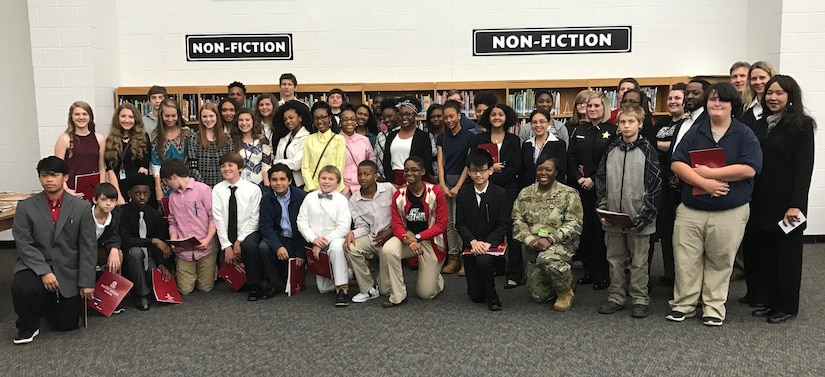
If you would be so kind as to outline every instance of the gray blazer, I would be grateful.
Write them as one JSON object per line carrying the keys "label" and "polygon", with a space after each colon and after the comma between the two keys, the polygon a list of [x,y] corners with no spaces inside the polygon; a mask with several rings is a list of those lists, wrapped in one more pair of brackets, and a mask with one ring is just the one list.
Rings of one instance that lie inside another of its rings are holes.
{"label": "gray blazer", "polygon": [[53,223],[46,193],[42,192],[18,203],[13,223],[12,234],[19,254],[14,267],[14,272],[30,269],[40,276],[53,272],[57,278],[61,295],[68,298],[78,295],[80,287],[91,288],[95,283],[95,265],[97,257],[95,226],[90,203],[65,193],[56,227]]}

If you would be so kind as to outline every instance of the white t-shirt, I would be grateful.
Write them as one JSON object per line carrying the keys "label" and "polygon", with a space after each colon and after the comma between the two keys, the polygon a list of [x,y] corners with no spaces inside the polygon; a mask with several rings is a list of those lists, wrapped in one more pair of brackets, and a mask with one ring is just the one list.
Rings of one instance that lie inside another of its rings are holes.
{"label": "white t-shirt", "polygon": [[391,168],[394,170],[404,170],[404,163],[411,153],[411,149],[413,137],[412,136],[406,139],[402,139],[399,134],[395,136],[390,147],[391,161]]}

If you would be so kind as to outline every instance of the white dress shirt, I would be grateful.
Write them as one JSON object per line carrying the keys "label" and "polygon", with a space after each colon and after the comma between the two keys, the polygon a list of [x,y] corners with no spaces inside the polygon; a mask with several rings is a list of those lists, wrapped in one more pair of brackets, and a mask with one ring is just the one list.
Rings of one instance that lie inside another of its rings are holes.
{"label": "white dress shirt", "polygon": [[300,208],[297,220],[297,225],[300,232],[306,241],[310,243],[319,236],[325,236],[329,241],[337,238],[344,239],[349,231],[352,220],[347,198],[339,192],[333,190],[331,199],[323,199],[319,198],[320,190],[307,194]]}
{"label": "white dress shirt", "polygon": [[689,117],[685,119],[680,127],[678,135],[675,137],[672,150],[675,151],[679,143],[684,136],[690,129],[695,122],[698,117],[704,112],[705,108],[703,107],[698,109],[691,112]]}
{"label": "white dress shirt", "polygon": [[[262,195],[261,190],[257,184],[241,179],[233,185],[237,187],[235,195],[237,201],[238,219],[237,230],[238,241],[242,242],[251,234],[259,229],[260,205]],[[230,183],[224,180],[214,186],[212,190],[212,205],[213,217],[221,249],[233,246],[228,237]]]}

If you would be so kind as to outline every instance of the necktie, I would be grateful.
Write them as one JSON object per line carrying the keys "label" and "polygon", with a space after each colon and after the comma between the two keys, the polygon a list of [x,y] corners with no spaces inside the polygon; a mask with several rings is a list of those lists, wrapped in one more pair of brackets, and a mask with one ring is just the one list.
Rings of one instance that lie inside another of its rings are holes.
{"label": "necktie", "polygon": [[332,199],[332,194],[330,193],[325,193],[319,192],[318,195],[319,198],[322,199]]}
{"label": "necktie", "polygon": [[228,236],[229,240],[233,243],[237,240],[238,234],[238,213],[237,200],[235,194],[237,187],[235,186],[230,186],[229,208],[228,229]]}
{"label": "necktie", "polygon": [[[144,211],[139,211],[139,237],[145,239],[147,236],[147,228],[146,223],[144,217]],[[142,247],[141,249],[144,255],[143,262],[144,260],[144,270],[148,270],[149,265],[148,260],[148,250],[146,247]]]}

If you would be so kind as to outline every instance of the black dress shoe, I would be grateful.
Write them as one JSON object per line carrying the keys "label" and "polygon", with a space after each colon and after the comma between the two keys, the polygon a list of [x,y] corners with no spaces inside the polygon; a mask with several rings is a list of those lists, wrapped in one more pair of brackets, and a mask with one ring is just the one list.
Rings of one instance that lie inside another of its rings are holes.
{"label": "black dress shoe", "polygon": [[497,298],[496,300],[490,301],[488,304],[488,309],[492,311],[498,311],[502,310],[502,306],[500,301]]}
{"label": "black dress shoe", "polygon": [[261,292],[261,291],[260,287],[251,287],[248,294],[247,300],[250,301],[256,301],[260,298]]}
{"label": "black dress shoe", "polygon": [[775,313],[773,309],[765,307],[752,311],[752,316],[760,318],[764,318],[772,316]]}
{"label": "black dress shoe", "polygon": [[796,317],[796,314],[792,314],[781,312],[776,312],[767,318],[767,322],[772,324],[776,324],[783,323],[792,319]]}
{"label": "black dress shoe", "polygon": [[135,307],[142,311],[146,311],[150,309],[149,301],[147,297],[148,296],[141,296],[138,300]]}
{"label": "black dress shoe", "polygon": [[599,280],[593,283],[593,290],[602,290],[607,289],[610,285],[610,281],[608,280]]}
{"label": "black dress shoe", "polygon": [[595,279],[590,275],[584,275],[584,276],[577,280],[577,284],[582,285],[591,284],[595,282]]}

